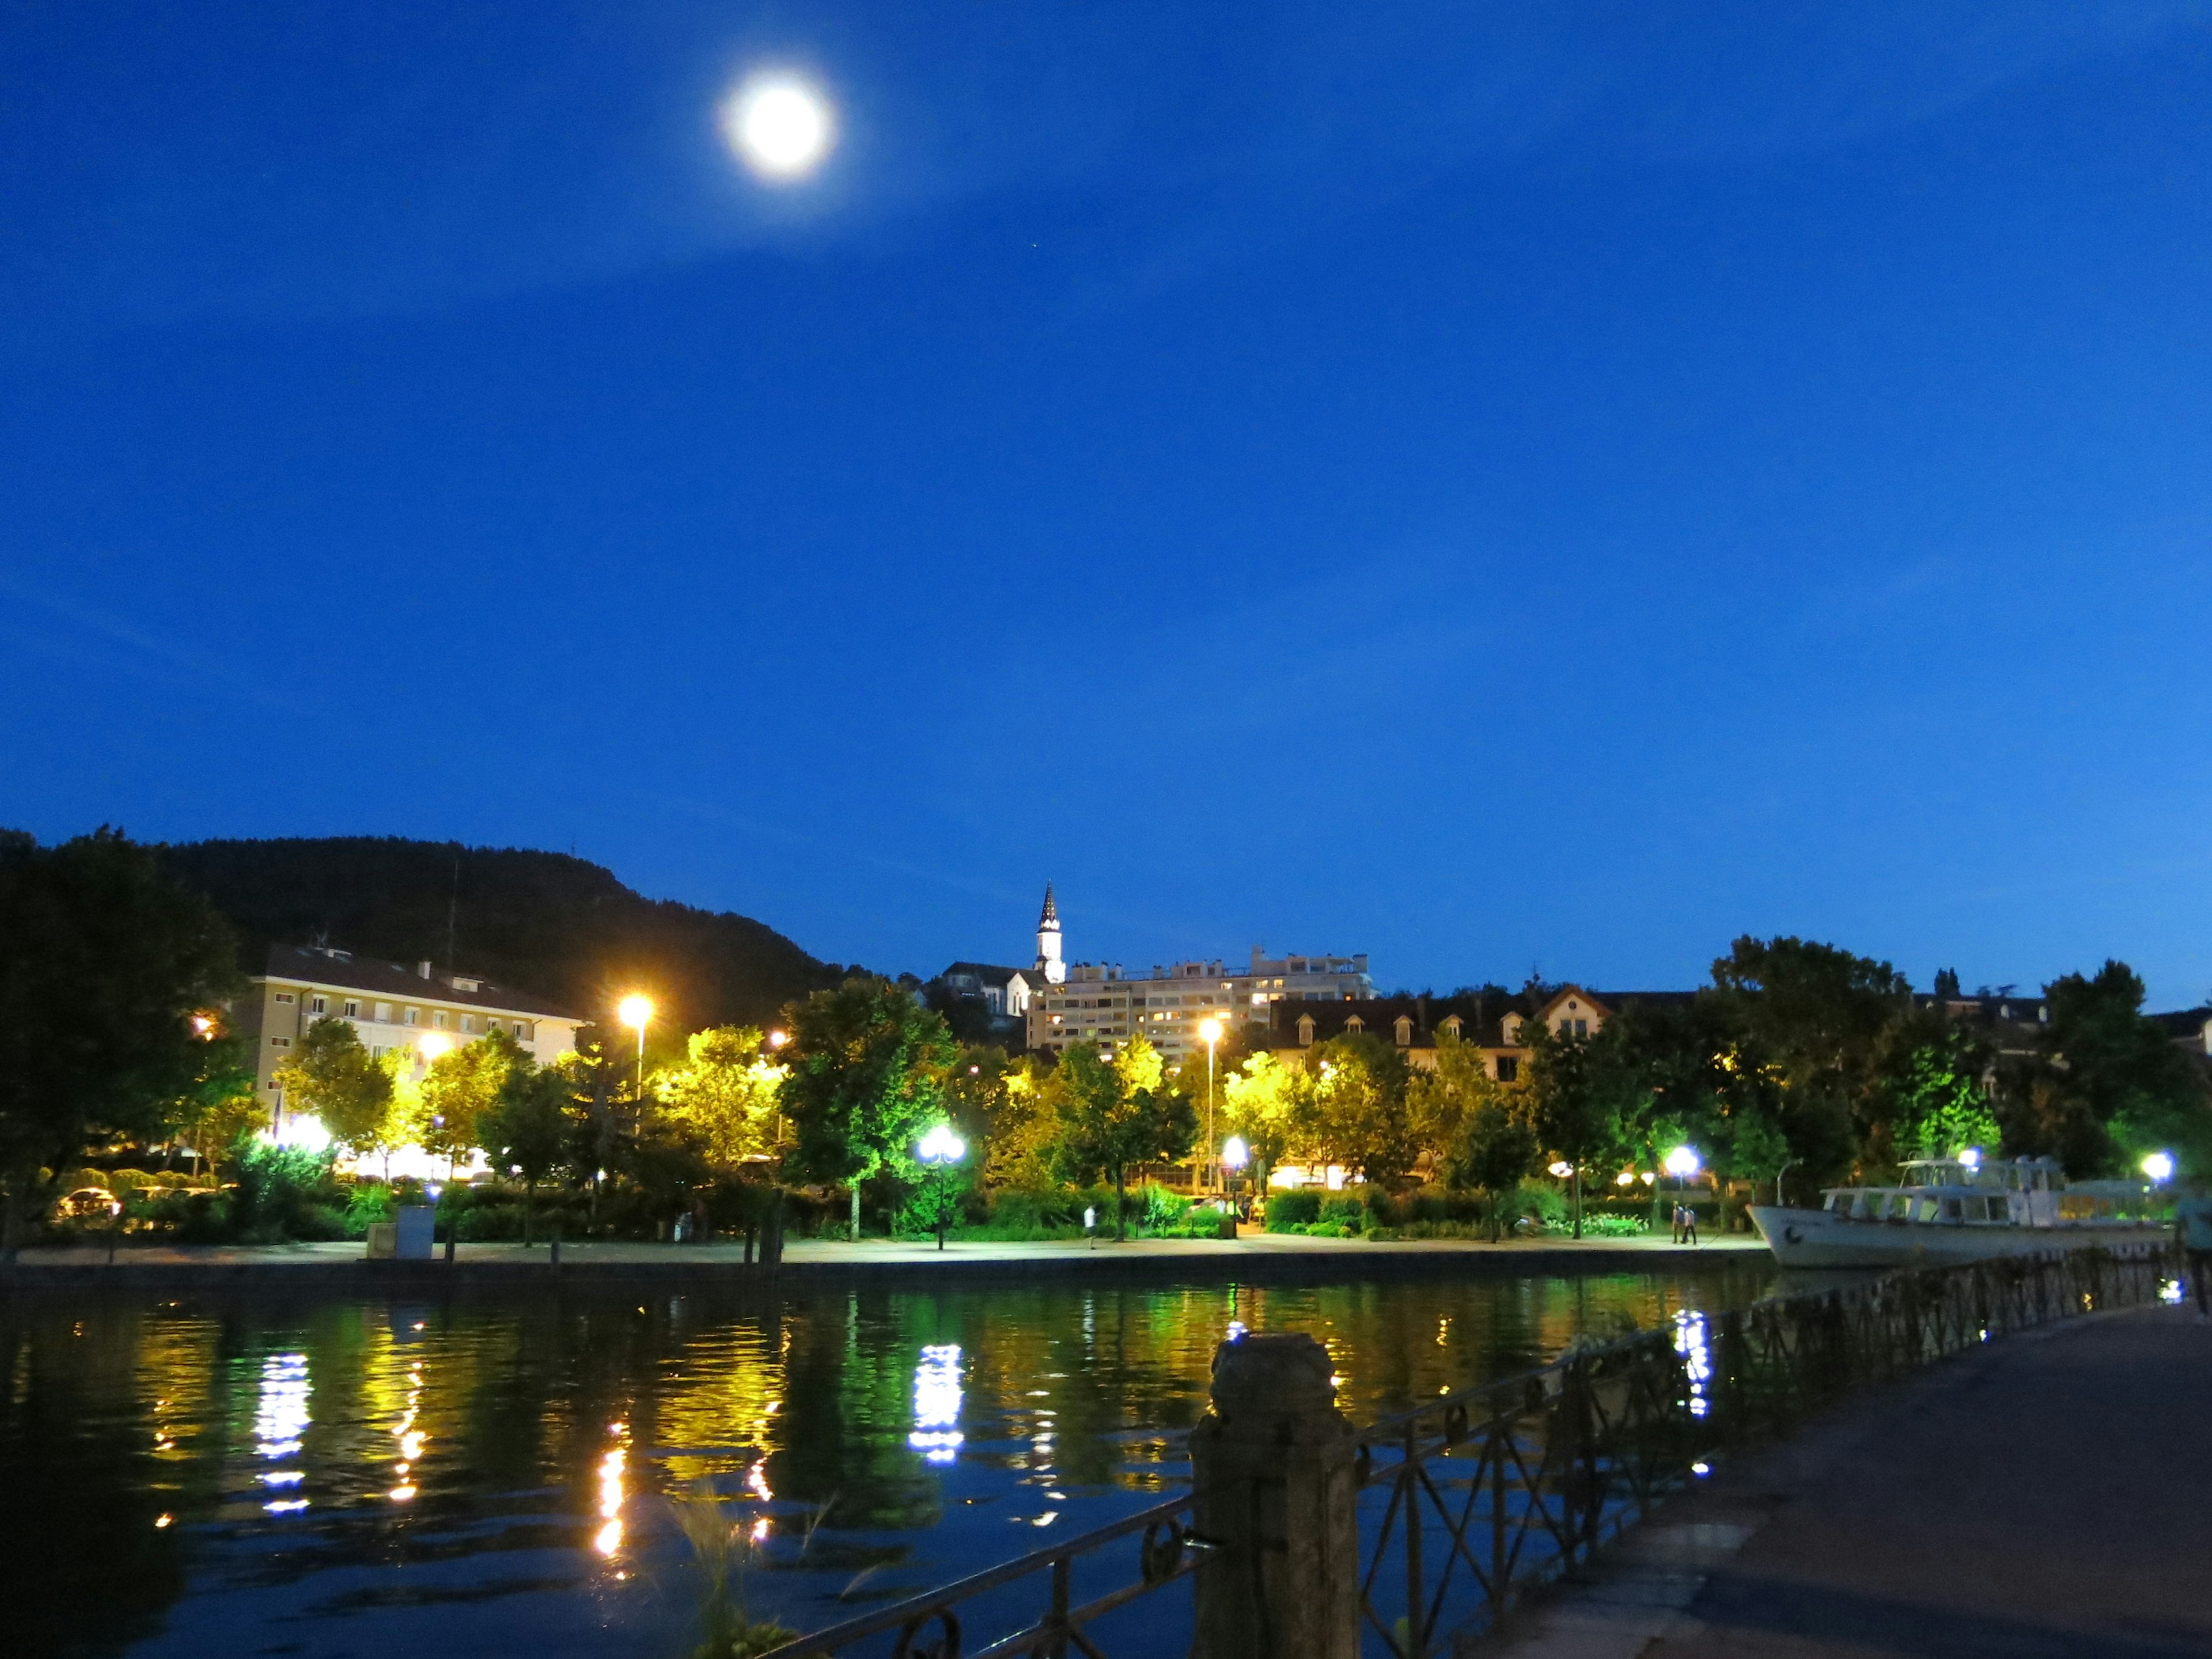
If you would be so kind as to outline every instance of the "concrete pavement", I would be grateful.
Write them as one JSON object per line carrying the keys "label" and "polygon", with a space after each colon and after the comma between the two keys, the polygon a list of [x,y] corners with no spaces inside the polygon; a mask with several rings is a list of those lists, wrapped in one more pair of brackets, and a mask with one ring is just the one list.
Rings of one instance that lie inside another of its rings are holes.
{"label": "concrete pavement", "polygon": [[[1764,1256],[1757,1239],[1741,1236],[1682,1248],[1658,1239],[1517,1240],[1495,1244],[1459,1240],[1376,1242],[1249,1232],[1235,1240],[1187,1239],[950,1243],[941,1254],[930,1240],[791,1240],[780,1278],[784,1283],[880,1277],[917,1279],[1049,1275],[1294,1280],[1309,1278],[1419,1276],[1439,1272],[1575,1273],[1676,1268],[1701,1261]],[[268,1246],[150,1246],[121,1248],[112,1266],[103,1248],[29,1249],[12,1272],[0,1270],[0,1285],[39,1285],[228,1284],[310,1285],[422,1281],[441,1273],[464,1282],[513,1282],[554,1276],[546,1247],[462,1242],[455,1262],[366,1262],[360,1242]],[[562,1282],[628,1282],[652,1279],[759,1283],[765,1271],[744,1264],[742,1243],[675,1244],[564,1242],[559,1275]]]}
{"label": "concrete pavement", "polygon": [[2201,1659],[2212,1655],[2212,1328],[2197,1324],[2193,1309],[2162,1308],[2087,1319],[2014,1336],[1861,1399],[1781,1445],[1720,1465],[1711,1480],[1630,1534],[1590,1579],[1528,1609],[1505,1638],[1478,1649],[1530,1659],[1850,1659],[1940,1654],[1955,1659]]}

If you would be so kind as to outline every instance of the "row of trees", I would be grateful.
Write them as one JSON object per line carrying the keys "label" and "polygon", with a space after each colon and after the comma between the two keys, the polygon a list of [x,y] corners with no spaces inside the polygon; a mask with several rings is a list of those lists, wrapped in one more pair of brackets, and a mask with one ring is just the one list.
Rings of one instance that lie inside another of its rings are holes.
{"label": "row of trees", "polygon": [[[2202,1067],[2143,1012],[2141,980],[2118,963],[2047,986],[2048,1018],[2028,1043],[1917,999],[1890,965],[1797,939],[1742,939],[1697,994],[1629,1000],[1591,1036],[1556,1036],[1529,1019],[1520,1077],[1498,1082],[1480,1048],[1443,1038],[1431,1071],[1374,1036],[1349,1034],[1287,1059],[1233,1034],[1220,1054],[1218,1127],[1249,1145],[1259,1182],[1285,1161],[1333,1163],[1385,1187],[1424,1179],[1496,1194],[1557,1161],[1602,1181],[1622,1169],[1655,1170],[1668,1146],[1687,1141],[1720,1175],[1763,1183],[1880,1176],[1904,1159],[1972,1146],[2058,1158],[2075,1176],[2112,1172],[2162,1146],[2194,1170],[2212,1168],[2212,1125]],[[942,1018],[884,980],[858,976],[789,1007],[781,1048],[748,1026],[703,1030],[637,1085],[628,1063],[588,1037],[577,1054],[543,1067],[502,1033],[423,1060],[411,1049],[372,1057],[342,1019],[312,1026],[281,1073],[289,1098],[366,1160],[410,1143],[458,1159],[477,1146],[526,1182],[626,1181],[670,1195],[769,1178],[843,1190],[856,1229],[864,1193],[918,1189],[915,1144],[933,1124],[951,1122],[972,1145],[971,1176],[1002,1188],[1105,1182],[1123,1190],[1133,1168],[1193,1156],[1207,1080],[1204,1057],[1174,1073],[1139,1039],[1111,1057],[1082,1044],[1054,1060],[957,1042]],[[64,1168],[92,1147],[185,1142],[207,1149],[260,1120],[244,1056],[209,1014],[240,989],[233,936],[210,906],[171,881],[147,851],[106,830],[50,848],[0,837],[0,1165],[11,1246],[37,1203],[40,1171]],[[1531,985],[1518,1005],[1531,1013],[1546,988]]]}

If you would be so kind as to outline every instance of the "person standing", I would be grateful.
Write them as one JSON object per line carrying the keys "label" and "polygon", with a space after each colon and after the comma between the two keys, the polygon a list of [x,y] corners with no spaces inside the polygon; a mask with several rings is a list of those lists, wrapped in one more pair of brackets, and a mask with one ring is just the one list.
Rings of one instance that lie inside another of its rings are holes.
{"label": "person standing", "polygon": [[2177,1241],[2186,1255],[2186,1274],[2197,1306],[2199,1324],[2212,1322],[2212,1194],[2203,1176],[2191,1176],[2175,1206],[2174,1219]]}
{"label": "person standing", "polygon": [[1095,1206],[1086,1206],[1083,1219],[1087,1248],[1095,1249],[1097,1212]]}
{"label": "person standing", "polygon": [[1681,1204],[1680,1210],[1683,1243],[1693,1247],[1698,1244],[1698,1219],[1695,1208],[1685,1200]]}

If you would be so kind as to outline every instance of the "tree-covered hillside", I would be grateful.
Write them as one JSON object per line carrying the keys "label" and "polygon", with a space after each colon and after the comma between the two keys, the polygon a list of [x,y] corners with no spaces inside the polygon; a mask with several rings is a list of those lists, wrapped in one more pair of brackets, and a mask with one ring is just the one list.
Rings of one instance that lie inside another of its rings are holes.
{"label": "tree-covered hillside", "polygon": [[771,1020],[785,1003],[842,980],[844,969],[817,960],[774,929],[744,916],[641,896],[603,867],[567,854],[379,837],[218,841],[163,846],[160,856],[179,879],[209,896],[240,933],[252,968],[269,943],[326,943],[359,954],[410,963],[423,958],[554,1000],[591,1018],[603,1018],[614,998],[637,988],[654,996],[663,1031]]}

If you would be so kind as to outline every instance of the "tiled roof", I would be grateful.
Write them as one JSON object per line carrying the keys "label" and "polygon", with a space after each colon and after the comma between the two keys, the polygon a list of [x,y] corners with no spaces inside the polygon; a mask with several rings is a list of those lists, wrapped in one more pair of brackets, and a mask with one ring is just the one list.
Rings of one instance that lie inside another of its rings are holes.
{"label": "tiled roof", "polygon": [[531,994],[503,988],[465,974],[458,977],[473,980],[478,988],[471,992],[453,984],[454,975],[433,969],[431,977],[424,978],[418,969],[321,947],[300,947],[279,945],[269,948],[265,977],[369,993],[397,1000],[437,1001],[495,1011],[579,1020],[582,1018]]}

